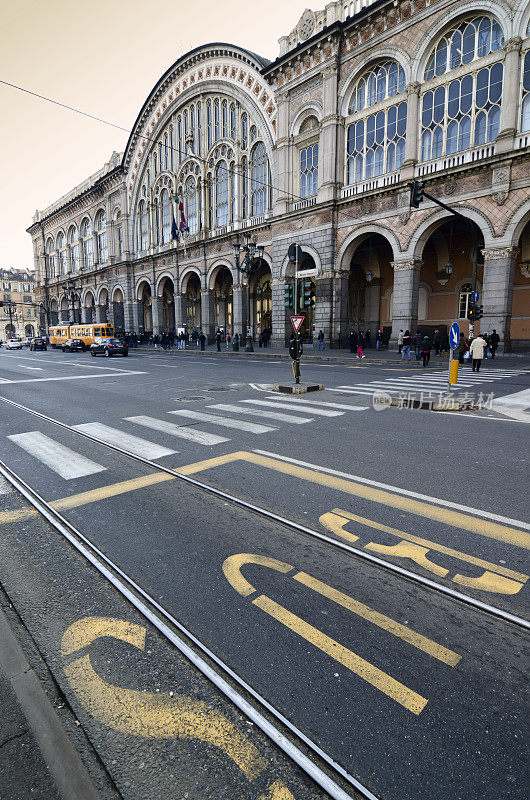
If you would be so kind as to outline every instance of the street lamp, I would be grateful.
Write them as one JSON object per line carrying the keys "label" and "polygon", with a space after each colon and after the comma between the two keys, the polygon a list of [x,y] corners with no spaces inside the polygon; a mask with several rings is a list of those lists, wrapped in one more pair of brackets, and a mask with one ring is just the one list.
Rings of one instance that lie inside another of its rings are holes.
{"label": "street lamp", "polygon": [[[246,276],[247,280],[247,329],[245,343],[245,352],[254,352],[252,341],[251,317],[250,277],[255,268],[256,251],[258,262],[261,262],[265,249],[263,245],[257,245],[256,239],[252,240],[249,233],[244,234],[245,243],[241,245],[238,238],[233,242],[234,256],[236,268]],[[242,264],[240,257],[243,254]]]}
{"label": "street lamp", "polygon": [[66,288],[65,292],[67,295],[72,305],[73,315],[73,322],[75,325],[77,321],[76,318],[75,299],[78,298],[79,302],[79,324],[81,321],[81,306],[80,299],[75,282],[69,278],[66,284]]}

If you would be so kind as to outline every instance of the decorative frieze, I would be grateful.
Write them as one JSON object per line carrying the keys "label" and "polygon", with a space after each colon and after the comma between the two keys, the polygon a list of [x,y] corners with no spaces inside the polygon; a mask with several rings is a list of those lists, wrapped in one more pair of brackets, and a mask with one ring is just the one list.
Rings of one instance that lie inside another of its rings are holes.
{"label": "decorative frieze", "polygon": [[418,272],[421,268],[422,264],[422,259],[407,259],[390,262],[395,272],[400,272],[417,270]]}
{"label": "decorative frieze", "polygon": [[516,247],[506,247],[502,248],[496,248],[484,249],[481,251],[483,255],[485,262],[493,260],[510,259],[515,259],[519,253],[519,249]]}

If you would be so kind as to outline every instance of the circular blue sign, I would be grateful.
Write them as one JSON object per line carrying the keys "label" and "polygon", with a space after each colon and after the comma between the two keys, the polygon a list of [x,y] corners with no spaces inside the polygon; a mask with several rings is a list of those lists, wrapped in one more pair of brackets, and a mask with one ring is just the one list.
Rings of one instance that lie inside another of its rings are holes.
{"label": "circular blue sign", "polygon": [[472,294],[472,301],[475,303],[477,303],[479,299],[479,293],[476,289]]}
{"label": "circular blue sign", "polygon": [[460,333],[460,328],[458,323],[454,322],[451,326],[449,334],[450,349],[454,350],[458,347],[460,339],[461,331]]}

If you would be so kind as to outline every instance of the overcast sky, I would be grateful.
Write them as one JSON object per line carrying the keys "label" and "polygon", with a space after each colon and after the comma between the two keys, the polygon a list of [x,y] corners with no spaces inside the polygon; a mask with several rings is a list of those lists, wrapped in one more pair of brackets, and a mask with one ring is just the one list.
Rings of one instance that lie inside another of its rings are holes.
{"label": "overcast sky", "polygon": [[[291,32],[307,5],[307,0],[269,0],[263,7],[244,0],[187,0],[148,0],[93,0],[89,3],[71,0],[2,0],[2,22],[0,26],[0,79],[57,100],[130,129],[145,99],[161,75],[184,53],[203,43],[219,41],[237,44],[272,60],[279,55],[278,38]],[[43,209],[107,162],[113,150],[121,152],[125,146],[128,134],[0,84],[0,150],[2,157],[0,236],[0,267],[34,268],[31,240],[26,232],[36,208]],[[323,0],[312,8],[325,7]]]}

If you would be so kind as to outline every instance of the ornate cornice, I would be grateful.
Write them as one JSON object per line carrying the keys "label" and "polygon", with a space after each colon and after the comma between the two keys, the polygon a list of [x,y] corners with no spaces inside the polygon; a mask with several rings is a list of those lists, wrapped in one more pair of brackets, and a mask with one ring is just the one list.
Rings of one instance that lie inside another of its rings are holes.
{"label": "ornate cornice", "polygon": [[493,260],[510,259],[515,259],[519,253],[519,249],[516,247],[510,247],[484,249],[481,251],[483,255],[485,262]]}

